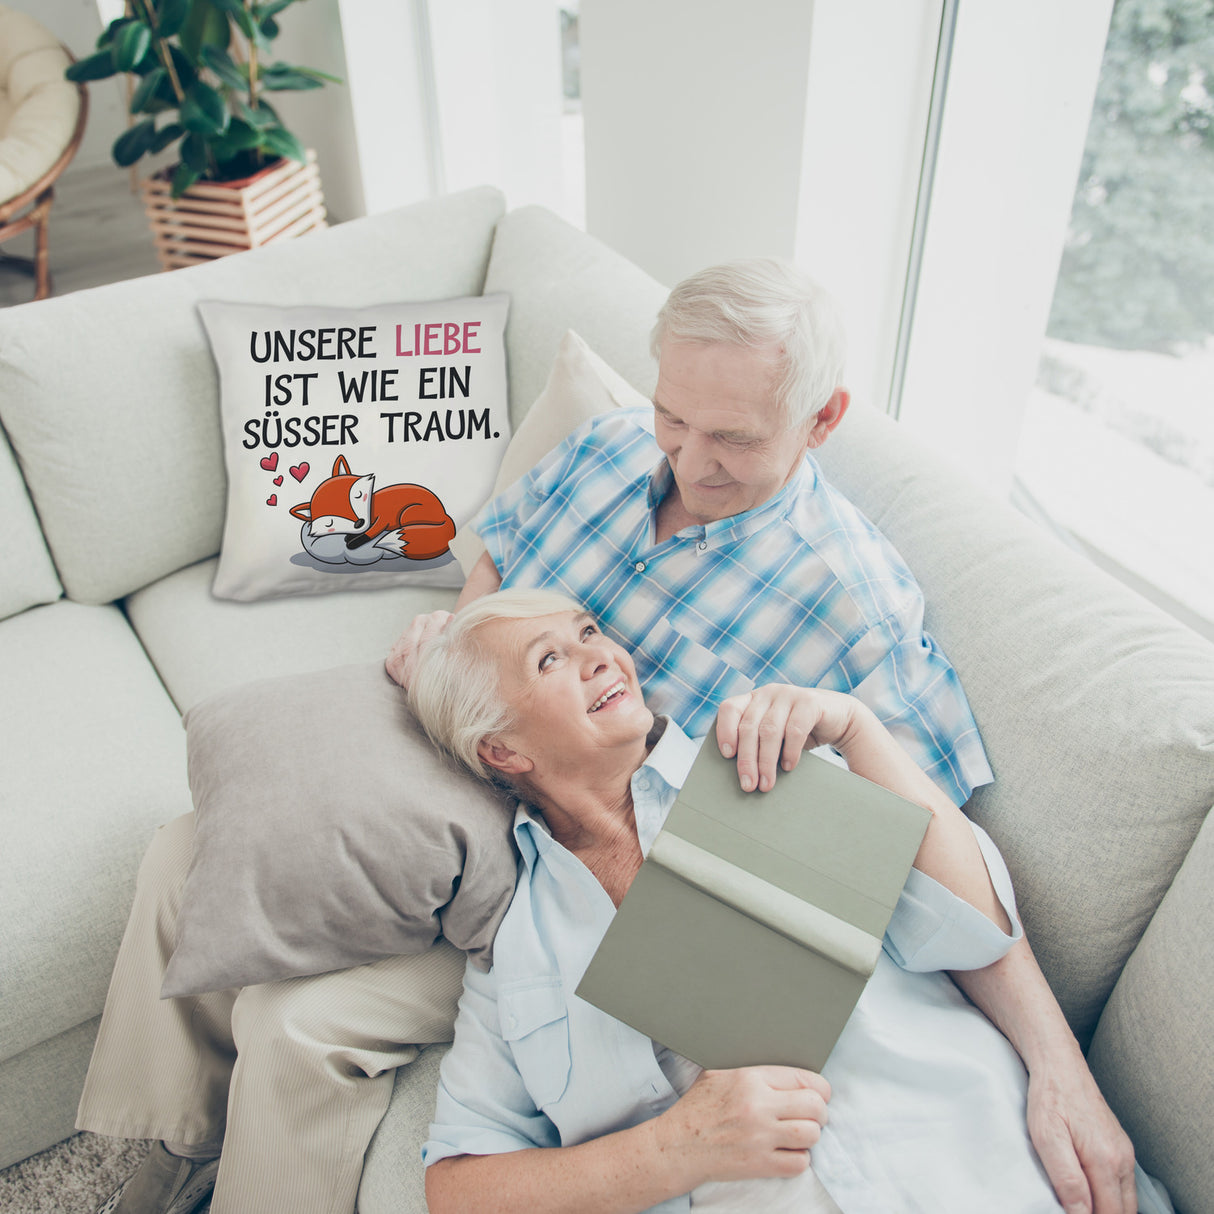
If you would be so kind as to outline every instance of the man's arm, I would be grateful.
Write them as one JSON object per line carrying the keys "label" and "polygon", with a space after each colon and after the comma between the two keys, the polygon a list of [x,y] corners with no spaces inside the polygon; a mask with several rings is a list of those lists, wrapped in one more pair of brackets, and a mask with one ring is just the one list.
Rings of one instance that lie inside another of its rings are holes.
{"label": "man's arm", "polygon": [[1029,1071],[1028,1120],[1030,1136],[1060,1200],[1068,1214],[1135,1214],[1137,1208],[1133,1146],[1105,1101],[1026,939],[1022,937],[1001,960],[981,970],[951,973],[952,979],[1010,1040]]}

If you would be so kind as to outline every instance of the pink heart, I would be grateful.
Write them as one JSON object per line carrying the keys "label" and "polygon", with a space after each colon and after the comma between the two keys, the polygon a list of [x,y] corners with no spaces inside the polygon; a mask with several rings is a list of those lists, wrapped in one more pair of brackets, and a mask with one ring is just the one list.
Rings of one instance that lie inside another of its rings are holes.
{"label": "pink heart", "polygon": [[277,502],[277,498],[276,494],[271,494],[266,500],[266,504],[270,506],[276,506]]}
{"label": "pink heart", "polygon": [[298,482],[302,482],[309,473],[310,467],[309,462],[303,462],[296,466],[292,466],[289,470],[291,474]]}
{"label": "pink heart", "polygon": [[273,484],[276,486],[281,486],[283,483],[283,478],[281,474],[273,478]]}
{"label": "pink heart", "polygon": [[271,455],[264,457],[260,460],[260,465],[263,470],[273,471],[277,468],[278,460],[278,454],[275,450]]}

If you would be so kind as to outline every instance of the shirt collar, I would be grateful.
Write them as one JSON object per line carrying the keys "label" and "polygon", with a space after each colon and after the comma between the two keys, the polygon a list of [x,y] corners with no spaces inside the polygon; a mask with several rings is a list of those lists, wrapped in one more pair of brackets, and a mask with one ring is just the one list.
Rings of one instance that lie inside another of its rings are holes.
{"label": "shirt collar", "polygon": [[[807,452],[793,477],[774,497],[749,511],[703,525],[685,528],[675,534],[703,540],[714,545],[730,543],[746,539],[773,521],[786,515],[800,495],[812,493],[816,489],[818,481],[817,464]],[[668,493],[674,489],[673,473],[668,460],[663,456],[650,475],[647,493],[647,504],[652,516],[656,517],[657,508]]]}
{"label": "shirt collar", "polygon": [[[645,855],[664,821],[700,748],[700,740],[691,740],[671,718],[659,715],[655,720],[654,734],[659,734],[645,761],[632,776],[631,784],[639,839]],[[558,846],[540,815],[521,801],[515,814],[514,835],[528,872],[532,871],[538,858]]]}

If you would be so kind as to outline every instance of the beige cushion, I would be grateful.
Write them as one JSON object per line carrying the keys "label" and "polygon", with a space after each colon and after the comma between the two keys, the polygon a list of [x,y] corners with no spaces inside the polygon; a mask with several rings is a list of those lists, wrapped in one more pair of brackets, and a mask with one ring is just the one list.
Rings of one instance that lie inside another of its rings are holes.
{"label": "beige cushion", "polygon": [[70,60],[53,35],[30,16],[0,6],[0,123],[0,202],[12,198],[29,188],[53,166],[70,142],[75,129],[80,103],[77,87],[63,77]]}
{"label": "beige cushion", "polygon": [[53,298],[0,311],[0,417],[18,454],[65,590],[80,602],[108,602],[218,551],[224,514],[225,487],[216,372],[194,304],[200,297],[277,304],[320,302],[335,306],[357,306],[403,299],[434,299],[481,293],[493,227],[504,206],[498,191],[479,188],[191,268]]}
{"label": "beige cushion", "polygon": [[164,979],[164,996],[191,994],[325,972],[427,949],[440,934],[486,964],[498,924],[513,895],[517,859],[511,841],[514,802],[440,756],[410,713],[403,693],[377,662],[254,682],[197,704],[187,715],[189,780],[196,811],[193,854],[177,922],[177,942]]}
{"label": "beige cushion", "polygon": [[1141,1163],[1150,1173],[1164,1177],[1177,1207],[1187,1212],[1214,1209],[1214,1039],[1210,1032],[1214,987],[1214,816],[1208,816],[1198,838],[1116,985],[1096,1031],[1089,1057],[1093,1072],[1114,1109],[1134,1141]]}
{"label": "beige cushion", "polygon": [[895,544],[922,585],[927,605],[926,626],[954,663],[972,705],[996,778],[976,793],[968,808],[999,844],[1012,872],[1027,934],[1080,1040],[1087,1042],[1113,985],[1178,869],[1208,809],[1214,788],[1214,647],[1140,599],[963,477],[882,415],[856,408],[819,452],[825,473]]}
{"label": "beige cushion", "polygon": [[[649,404],[648,400],[633,388],[595,353],[578,334],[571,330],[563,337],[543,392],[523,418],[503,458],[491,496],[495,496],[519,479],[583,422],[613,408]],[[472,528],[465,528],[452,540],[451,547],[467,575],[486,549]]]}
{"label": "beige cushion", "polygon": [[0,1057],[5,1059],[99,1014],[131,903],[136,869],[156,826],[191,809],[185,774],[185,737],[179,717],[119,610],[60,601],[7,619],[0,628],[0,664],[5,691],[0,700],[0,820],[6,854],[17,859],[0,887],[0,967],[4,996],[0,1004]]}

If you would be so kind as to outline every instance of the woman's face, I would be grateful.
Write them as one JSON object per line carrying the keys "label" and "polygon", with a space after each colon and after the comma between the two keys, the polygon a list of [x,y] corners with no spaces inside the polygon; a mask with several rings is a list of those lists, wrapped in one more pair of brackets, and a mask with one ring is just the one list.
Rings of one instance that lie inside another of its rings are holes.
{"label": "woman's face", "polygon": [[633,662],[626,650],[603,635],[591,615],[572,611],[529,619],[496,620],[477,631],[480,643],[498,662],[501,694],[514,713],[516,725],[501,736],[501,743],[529,759],[538,775],[600,762],[614,751],[630,758],[639,742],[642,746],[653,724],[653,714],[645,707]]}

